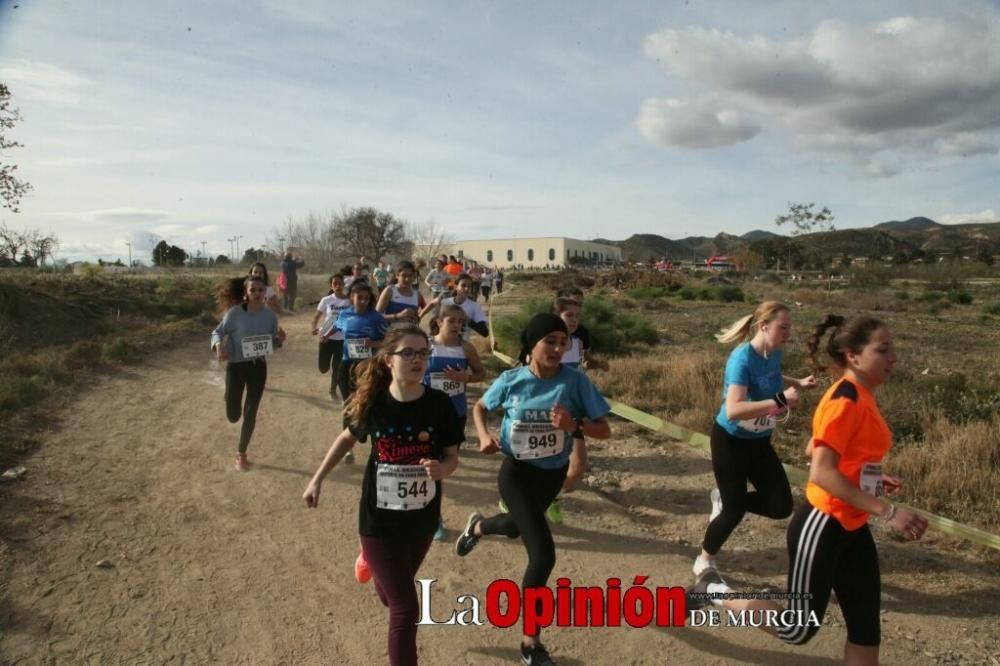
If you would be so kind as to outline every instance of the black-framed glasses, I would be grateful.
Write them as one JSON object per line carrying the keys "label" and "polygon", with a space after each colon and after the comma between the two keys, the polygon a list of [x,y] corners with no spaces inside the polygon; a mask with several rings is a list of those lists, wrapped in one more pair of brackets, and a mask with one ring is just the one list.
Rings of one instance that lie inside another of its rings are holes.
{"label": "black-framed glasses", "polygon": [[408,361],[414,360],[415,358],[419,358],[421,360],[428,360],[432,353],[430,349],[426,348],[418,350],[407,348],[390,353],[390,355],[399,356]]}

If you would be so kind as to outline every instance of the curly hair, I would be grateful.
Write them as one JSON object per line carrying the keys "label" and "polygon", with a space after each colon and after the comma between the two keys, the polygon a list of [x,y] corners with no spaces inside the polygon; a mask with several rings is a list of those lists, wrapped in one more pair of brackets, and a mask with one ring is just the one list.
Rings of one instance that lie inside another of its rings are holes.
{"label": "curly hair", "polygon": [[389,365],[385,362],[391,354],[395,352],[403,339],[409,336],[421,337],[429,347],[429,340],[426,332],[415,324],[404,324],[391,327],[374,357],[359,362],[353,369],[357,389],[351,394],[345,409],[346,421],[352,426],[360,428],[377,396],[387,390],[392,381],[392,374]]}
{"label": "curly hair", "polygon": [[869,343],[874,332],[886,326],[882,320],[869,316],[859,317],[848,321],[842,316],[828,314],[825,320],[814,326],[807,343],[808,356],[815,371],[819,372],[826,369],[816,357],[822,343],[822,337],[832,328],[826,344],[825,351],[837,369],[842,370],[847,367],[847,352],[858,353]]}

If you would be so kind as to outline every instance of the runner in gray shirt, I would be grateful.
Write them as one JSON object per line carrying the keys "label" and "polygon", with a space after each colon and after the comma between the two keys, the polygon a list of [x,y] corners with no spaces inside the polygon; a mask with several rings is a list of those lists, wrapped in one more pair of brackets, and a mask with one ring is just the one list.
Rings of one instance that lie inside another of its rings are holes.
{"label": "runner in gray shirt", "polygon": [[[243,421],[236,460],[236,468],[245,472],[249,467],[246,451],[255,426],[256,416],[266,383],[267,371],[266,356],[281,346],[285,339],[284,331],[279,329],[277,317],[266,305],[266,285],[261,278],[250,276],[244,282],[245,295],[243,302],[230,308],[212,334],[211,346],[220,361],[227,360],[225,398],[227,417],[231,423],[239,422],[242,413]],[[242,402],[245,389],[246,401]]]}

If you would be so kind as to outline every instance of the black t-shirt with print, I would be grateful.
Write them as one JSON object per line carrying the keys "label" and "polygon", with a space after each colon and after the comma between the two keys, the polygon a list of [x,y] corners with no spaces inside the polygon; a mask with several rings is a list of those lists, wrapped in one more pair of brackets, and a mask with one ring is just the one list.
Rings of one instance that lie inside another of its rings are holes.
{"label": "black t-shirt with print", "polygon": [[406,539],[430,536],[436,530],[440,516],[441,484],[424,476],[414,481],[398,483],[400,496],[395,495],[396,488],[391,489],[389,497],[395,502],[408,502],[407,489],[424,482],[435,484],[435,496],[424,508],[407,510],[379,508],[376,484],[378,465],[417,465],[425,458],[442,459],[446,447],[459,445],[465,438],[462,426],[451,399],[442,391],[427,388],[418,400],[406,402],[397,401],[387,391],[377,396],[361,427],[350,427],[352,434],[361,442],[371,437],[371,453],[365,469],[359,513],[359,533],[364,536],[394,539]]}

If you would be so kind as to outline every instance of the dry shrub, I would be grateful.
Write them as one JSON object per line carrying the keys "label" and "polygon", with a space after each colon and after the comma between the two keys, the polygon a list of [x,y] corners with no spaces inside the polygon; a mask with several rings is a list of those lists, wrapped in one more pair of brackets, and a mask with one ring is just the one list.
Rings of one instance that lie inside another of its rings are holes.
{"label": "dry shrub", "polygon": [[988,421],[973,421],[963,424],[952,424],[940,409],[928,413],[924,425],[924,441],[920,444],[908,444],[893,452],[889,468],[904,480],[905,499],[916,506],[954,519],[991,530],[1000,526],[1000,449],[1000,417],[995,415]]}
{"label": "dry shrub", "polygon": [[900,299],[896,293],[886,290],[874,292],[847,291],[839,290],[835,291],[813,288],[799,288],[790,293],[788,297],[790,304],[805,306],[839,312],[865,311],[871,312],[884,311],[905,311],[909,310],[909,304],[906,300]]}
{"label": "dry shrub", "polygon": [[672,416],[683,414],[687,425],[703,431],[710,426],[712,418],[719,407],[726,348],[720,346],[716,352],[708,349],[684,351],[674,348],[660,355],[646,355],[612,359],[609,372],[594,372],[589,375],[605,394],[641,410],[664,416]]}

